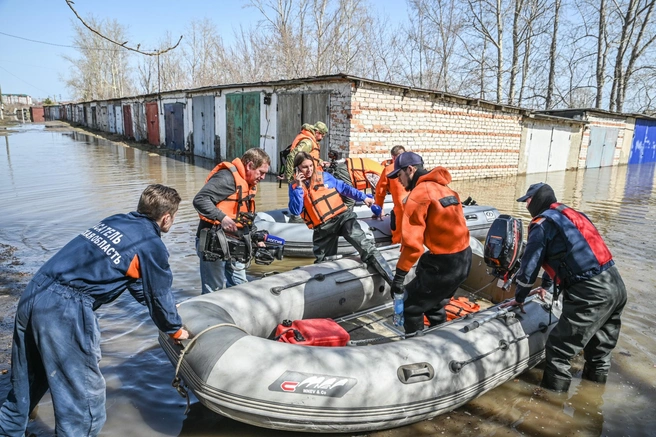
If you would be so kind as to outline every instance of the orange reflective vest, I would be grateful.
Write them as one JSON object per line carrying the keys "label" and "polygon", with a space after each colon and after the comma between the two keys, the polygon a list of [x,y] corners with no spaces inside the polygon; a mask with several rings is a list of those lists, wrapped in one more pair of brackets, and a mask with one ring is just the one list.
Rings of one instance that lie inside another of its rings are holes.
{"label": "orange reflective vest", "polygon": [[[240,212],[254,212],[255,208],[255,198],[257,186],[249,186],[245,179],[245,169],[240,158],[236,158],[231,162],[223,162],[219,164],[210,172],[205,181],[206,184],[214,174],[223,169],[229,169],[232,173],[235,183],[236,188],[235,193],[215,205],[219,209],[232,219],[235,220]],[[200,219],[214,224],[218,224],[215,220],[211,220],[199,214]],[[237,223],[238,228],[243,225]]]}
{"label": "orange reflective vest", "polygon": [[320,167],[319,164],[321,160],[320,155],[320,146],[316,140],[314,134],[310,131],[302,129],[300,133],[296,136],[291,145],[290,151],[291,153],[302,140],[307,139],[311,141],[312,145],[312,149],[310,154],[315,161],[317,167]]}
{"label": "orange reflective vest", "polygon": [[303,199],[304,207],[301,216],[310,229],[319,226],[334,217],[346,211],[347,207],[344,203],[338,191],[334,188],[330,188],[324,185],[323,176],[322,172],[316,172],[312,178],[309,188],[302,184],[304,195]]}
{"label": "orange reflective vest", "polygon": [[372,186],[367,179],[367,174],[378,176],[377,180],[383,171],[383,167],[377,162],[367,158],[348,158],[344,161],[349,172],[354,187],[359,190],[363,190]]}

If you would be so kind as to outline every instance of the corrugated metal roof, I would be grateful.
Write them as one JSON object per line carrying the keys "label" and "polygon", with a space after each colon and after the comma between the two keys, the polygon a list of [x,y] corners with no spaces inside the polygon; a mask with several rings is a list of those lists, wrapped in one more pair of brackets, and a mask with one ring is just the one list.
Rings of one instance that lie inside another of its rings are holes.
{"label": "corrugated metal roof", "polygon": [[[214,91],[220,91],[225,89],[242,88],[269,87],[273,88],[306,84],[320,82],[350,82],[354,83],[361,82],[369,83],[421,93],[434,95],[437,97],[454,99],[463,101],[463,103],[474,106],[490,106],[503,111],[509,111],[527,113],[532,110],[511,105],[500,104],[490,101],[463,96],[442,91],[408,86],[369,79],[340,73],[338,74],[270,81],[263,81],[257,82],[225,84],[185,89],[165,91],[158,93],[152,93],[121,98],[120,100],[140,98],[145,99],[157,98],[159,96],[164,97],[179,93],[194,94],[199,94]],[[91,101],[81,102],[86,103]]]}

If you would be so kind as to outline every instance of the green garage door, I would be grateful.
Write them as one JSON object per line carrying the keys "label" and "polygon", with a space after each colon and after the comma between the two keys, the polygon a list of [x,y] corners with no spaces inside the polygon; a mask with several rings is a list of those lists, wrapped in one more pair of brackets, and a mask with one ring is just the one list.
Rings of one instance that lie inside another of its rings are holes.
{"label": "green garage door", "polygon": [[253,93],[238,93],[226,95],[226,130],[227,154],[226,159],[231,160],[242,156],[245,151],[251,148],[260,147],[260,92]]}

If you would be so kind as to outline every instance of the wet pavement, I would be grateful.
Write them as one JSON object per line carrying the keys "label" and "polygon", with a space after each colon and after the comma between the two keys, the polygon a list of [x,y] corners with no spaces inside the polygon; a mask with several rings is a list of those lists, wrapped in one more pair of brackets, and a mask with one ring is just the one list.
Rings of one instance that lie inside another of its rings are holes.
{"label": "wet pavement", "polygon": [[[656,368],[655,269],[656,250],[654,164],[459,182],[450,184],[464,198],[471,195],[480,205],[493,205],[504,213],[530,220],[523,204],[514,202],[532,182],[545,181],[552,185],[559,200],[588,214],[605,238],[627,285],[629,299],[623,318],[621,339],[614,353],[611,372],[606,387],[580,380],[581,360],[575,362],[576,377],[568,393],[559,395],[539,390],[540,369],[535,369],[489,392],[453,412],[407,427],[365,434],[371,436],[463,435],[473,436],[524,435],[636,436],[655,435]],[[26,125],[0,137],[0,245],[12,248],[13,265],[9,268],[30,275],[71,238],[110,214],[135,210],[140,192],[151,182],[176,187],[183,199],[174,227],[163,239],[170,251],[176,298],[181,301],[199,294],[198,260],[193,247],[198,218],[191,203],[213,165],[209,161],[184,157],[168,157],[118,144],[70,129],[52,129],[39,125]],[[126,293],[115,302],[97,310],[102,333],[102,370],[107,382],[107,420],[102,435],[145,436],[297,436],[302,434],[259,429],[227,419],[208,411],[193,398],[190,413],[185,416],[186,403],[171,386],[174,369],[157,343],[157,331],[144,308]],[[272,181],[261,183],[256,201],[259,211],[287,206],[287,189]],[[29,429],[38,436],[51,436],[54,423],[50,397],[46,394]],[[2,330],[11,328],[12,297],[0,292]],[[285,270],[312,260],[288,259],[272,265],[270,269]],[[10,374],[0,374],[0,402],[5,398]],[[248,272],[255,277],[267,270],[261,268]],[[0,370],[9,368],[7,361],[0,363]],[[9,287],[0,281],[0,291]]]}

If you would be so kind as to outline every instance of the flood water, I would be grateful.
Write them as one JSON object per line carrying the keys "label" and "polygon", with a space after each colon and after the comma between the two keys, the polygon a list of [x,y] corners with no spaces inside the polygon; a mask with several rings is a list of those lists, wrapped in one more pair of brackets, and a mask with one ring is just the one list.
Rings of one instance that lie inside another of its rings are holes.
{"label": "flood water", "polygon": [[[633,436],[656,435],[656,367],[655,268],[656,250],[654,165],[645,165],[457,182],[450,184],[464,198],[471,195],[480,205],[493,205],[503,212],[529,220],[524,204],[514,202],[532,182],[544,181],[550,184],[561,201],[588,214],[604,236],[627,285],[629,300],[624,314],[620,341],[614,353],[611,372],[606,387],[580,380],[581,361],[574,363],[578,372],[568,393],[559,395],[537,390],[542,370],[532,370],[448,414],[410,426],[365,434],[371,436],[464,435],[475,436],[522,435]],[[197,159],[164,157],[76,132],[54,131],[38,125],[27,125],[0,139],[0,243],[15,246],[24,270],[32,273],[69,240],[110,214],[135,210],[140,193],[150,182],[174,186],[184,198],[171,232],[163,237],[169,251],[176,298],[181,301],[200,294],[198,260],[193,247],[198,219],[191,202],[213,164]],[[189,415],[184,414],[186,403],[170,385],[175,370],[157,343],[157,331],[146,310],[126,292],[120,299],[97,310],[102,333],[102,371],[107,383],[107,419],[102,436],[297,436],[302,434],[260,429],[224,418],[204,408],[193,397]],[[272,181],[261,183],[256,201],[259,211],[287,206],[287,189]],[[51,436],[54,424],[51,400],[46,394],[29,429],[38,436]],[[271,266],[283,271],[312,260],[286,259]],[[9,375],[0,375],[0,403],[4,400]],[[254,277],[262,274],[262,268],[249,272]]]}

